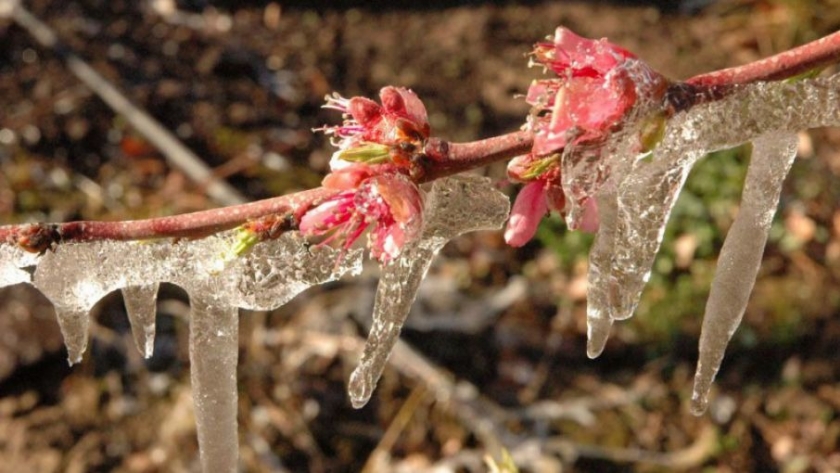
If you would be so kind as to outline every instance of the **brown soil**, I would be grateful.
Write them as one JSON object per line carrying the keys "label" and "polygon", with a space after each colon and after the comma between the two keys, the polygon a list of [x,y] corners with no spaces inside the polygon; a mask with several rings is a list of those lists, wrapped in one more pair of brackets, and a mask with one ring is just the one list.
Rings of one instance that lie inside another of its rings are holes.
{"label": "brown soil", "polygon": [[[565,262],[535,243],[517,252],[504,246],[498,233],[473,235],[450,244],[432,270],[404,338],[446,378],[463,382],[457,396],[446,398],[399,360],[387,371],[370,405],[352,410],[343,387],[357,357],[376,282],[370,274],[308,292],[274,313],[243,313],[240,331],[240,435],[243,471],[419,471],[449,464],[454,471],[485,471],[482,455],[500,444],[514,452],[522,471],[840,471],[838,272],[840,216],[833,193],[794,188],[789,195],[802,195],[805,220],[788,219],[788,230],[806,232],[803,250],[787,254],[771,249],[747,319],[748,331],[760,338],[729,350],[710,414],[696,419],[687,412],[699,322],[689,322],[667,341],[654,347],[629,324],[619,326],[605,353],[597,360],[586,359],[582,255]],[[215,11],[198,0],[182,6],[196,24],[175,24],[134,1],[25,1],[65,42],[171,130],[251,199],[317,186],[331,152],[325,139],[309,130],[339,118],[319,107],[327,93],[374,96],[383,85],[410,86],[425,101],[435,134],[460,142],[518,129],[528,109],[518,95],[540,71],[525,69],[529,47],[562,24],[585,36],[611,38],[674,79],[747,62],[840,29],[840,5],[836,0],[720,2],[692,14],[638,2],[383,2],[313,2],[309,9],[264,2],[223,2]],[[143,361],[134,348],[120,298],[112,296],[98,304],[92,344],[83,364],[68,369],[49,302],[27,287],[0,290],[0,470],[20,472],[195,471],[197,454],[186,351],[188,309],[185,295],[175,287],[163,288],[154,358]],[[199,184],[187,181],[70,74],[60,59],[13,24],[0,20],[0,136],[0,197],[0,224],[28,220],[119,219],[178,213],[212,206]],[[794,294],[805,315],[791,339],[765,338],[766,308],[780,292]],[[810,171],[836,180],[840,174],[840,137],[835,130],[811,133]],[[488,305],[489,297],[525,281],[526,290],[499,312]],[[827,233],[806,239],[811,223]]]}

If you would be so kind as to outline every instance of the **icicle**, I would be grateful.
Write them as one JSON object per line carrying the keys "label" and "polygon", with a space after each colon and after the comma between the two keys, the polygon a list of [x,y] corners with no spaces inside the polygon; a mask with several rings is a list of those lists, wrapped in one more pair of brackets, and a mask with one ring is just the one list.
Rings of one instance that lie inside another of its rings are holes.
{"label": "icicle", "polygon": [[68,353],[68,360],[71,365],[80,361],[87,345],[88,339],[89,311],[98,300],[121,285],[122,273],[115,270],[108,260],[119,256],[108,250],[113,246],[106,242],[93,242],[82,244],[70,244],[62,245],[54,251],[46,253],[41,257],[33,278],[34,285],[53,303]]}
{"label": "icicle", "polygon": [[122,292],[126,309],[136,346],[144,358],[150,358],[153,354],[155,334],[156,304],[159,282],[145,285],[123,287]]}
{"label": "icicle", "polygon": [[649,278],[654,259],[660,247],[669,216],[691,168],[704,153],[700,151],[675,152],[665,148],[657,151],[653,159],[636,161],[631,169],[612,176],[597,196],[599,215],[599,228],[595,243],[590,251],[587,305],[588,340],[587,355],[596,358],[603,350],[613,321],[629,318],[636,309],[642,292]]}
{"label": "icicle", "polygon": [[510,206],[509,199],[494,188],[488,179],[474,176],[460,176],[435,182],[426,200],[426,221],[422,236],[418,242],[403,249],[402,253],[395,261],[383,266],[373,309],[373,321],[360,363],[351,375],[348,384],[348,393],[354,408],[361,408],[369,401],[416,296],[419,287],[434,257],[447,242],[461,234],[473,231],[499,229],[507,219]]}
{"label": "icicle", "polygon": [[789,133],[776,133],[766,135],[754,141],[752,155],[747,174],[740,209],[727,235],[718,260],[718,264],[705,312],[700,339],[699,357],[692,398],[692,413],[699,415],[706,411],[709,390],[723,358],[726,346],[740,323],[756,279],[770,227],[778,204],[783,183],[796,155],[797,136]]}
{"label": "icicle", "polygon": [[190,324],[190,344],[191,380],[202,470],[206,472],[236,472],[238,468],[237,400],[236,368],[238,357],[238,311],[224,299],[219,300],[210,292],[194,290],[190,292],[191,315]]}
{"label": "icicle", "polygon": [[[707,153],[755,139],[772,130],[795,131],[806,128],[840,125],[840,74],[825,79],[805,80],[792,83],[780,82],[749,85],[726,99],[695,107],[670,119],[663,140],[650,155],[628,155],[628,148],[610,144],[616,150],[598,170],[606,173],[601,185],[587,188],[596,189],[601,217],[596,243],[590,253],[588,308],[589,356],[597,356],[603,348],[612,320],[621,320],[632,316],[649,276],[654,259],[660,247],[665,227],[676,199],[693,165]],[[564,180],[564,188],[580,185],[570,174],[568,185]],[[632,142],[633,137],[625,134],[619,138]]]}

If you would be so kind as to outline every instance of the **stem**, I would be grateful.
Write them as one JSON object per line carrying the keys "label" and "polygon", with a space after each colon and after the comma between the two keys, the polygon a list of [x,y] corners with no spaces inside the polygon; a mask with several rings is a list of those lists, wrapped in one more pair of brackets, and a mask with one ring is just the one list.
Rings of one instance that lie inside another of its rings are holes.
{"label": "stem", "polygon": [[113,240],[140,240],[162,238],[196,238],[236,227],[247,221],[271,215],[289,215],[297,222],[302,214],[335,194],[336,190],[321,187],[297,193],[244,204],[173,216],[136,220],[111,222],[95,221],[81,221],[53,224],[25,224],[0,227],[0,242],[17,244],[27,250],[41,252],[59,243],[74,241]]}
{"label": "stem", "polygon": [[442,140],[430,139],[426,147],[426,154],[431,157],[432,161],[423,176],[422,181],[427,182],[487,165],[494,162],[511,159],[517,156],[528,153],[533,144],[533,134],[528,131],[520,131],[468,143],[456,143],[450,144]]}
{"label": "stem", "polygon": [[[320,187],[296,193],[244,204],[173,216],[136,220],[111,222],[95,221],[80,221],[52,224],[29,224],[0,226],[0,243],[16,244],[29,251],[42,252],[60,243],[101,240],[140,240],[164,238],[197,238],[236,227],[244,223],[268,217],[273,219],[266,228],[271,227],[278,215],[290,217],[290,225],[283,230],[296,228],[303,214],[340,191],[333,189]],[[530,133],[521,131],[469,143],[451,144],[439,139],[431,139],[428,148],[435,153],[428,163],[422,181],[426,182],[482,166],[497,161],[506,160],[528,151],[533,141]]]}
{"label": "stem", "polygon": [[734,67],[695,76],[685,81],[689,85],[712,87],[741,85],[755,82],[781,80],[790,78],[817,69],[840,62],[840,31],[834,33],[814,41],[778,54],[746,65]]}

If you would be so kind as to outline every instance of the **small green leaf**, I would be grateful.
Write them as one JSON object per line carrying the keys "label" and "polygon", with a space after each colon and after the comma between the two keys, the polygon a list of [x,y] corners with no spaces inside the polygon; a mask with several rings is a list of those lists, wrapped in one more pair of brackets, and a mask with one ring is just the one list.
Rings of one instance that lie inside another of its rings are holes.
{"label": "small green leaf", "polygon": [[390,148],[386,145],[375,143],[364,143],[359,146],[340,151],[338,157],[343,160],[356,163],[375,164],[387,163],[390,159]]}

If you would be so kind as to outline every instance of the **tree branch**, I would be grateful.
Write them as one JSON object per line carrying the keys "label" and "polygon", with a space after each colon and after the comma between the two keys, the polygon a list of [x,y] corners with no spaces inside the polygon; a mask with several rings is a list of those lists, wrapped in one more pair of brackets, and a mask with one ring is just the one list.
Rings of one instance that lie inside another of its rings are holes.
{"label": "tree branch", "polygon": [[720,70],[695,76],[685,81],[688,85],[709,87],[722,86],[729,87],[757,82],[781,80],[790,78],[840,62],[840,32],[836,32],[814,41],[767,58],[744,65]]}
{"label": "tree branch", "polygon": [[[296,229],[303,214],[336,194],[338,190],[322,187],[249,203],[173,216],[117,222],[81,221],[52,224],[40,223],[5,226],[0,226],[0,242],[16,244],[29,251],[42,252],[61,243],[76,241],[113,240],[139,240],[165,238],[197,238],[236,227],[250,221],[269,219],[256,227],[258,232],[274,235],[275,230],[285,231]],[[426,159],[422,181],[426,182],[498,161],[509,159],[528,151],[532,143],[531,133],[521,131],[469,143],[451,143],[438,139],[431,139],[427,149],[435,154]]]}

